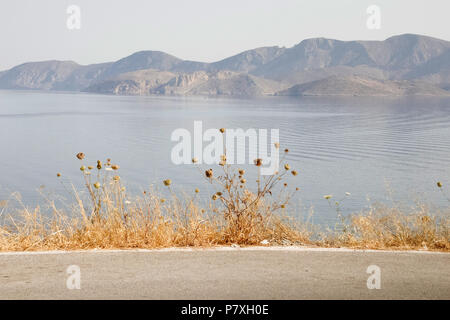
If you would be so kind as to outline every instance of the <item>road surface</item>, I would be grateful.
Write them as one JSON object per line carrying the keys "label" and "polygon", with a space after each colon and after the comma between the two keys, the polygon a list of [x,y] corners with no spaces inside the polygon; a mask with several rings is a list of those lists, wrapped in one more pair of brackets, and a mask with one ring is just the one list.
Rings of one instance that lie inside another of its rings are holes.
{"label": "road surface", "polygon": [[[0,253],[0,299],[450,299],[450,253],[361,251],[351,250],[290,247],[286,248],[248,248],[151,250],[62,252],[26,253]],[[368,289],[367,279],[372,276],[366,272],[369,266],[379,266],[380,277],[371,282],[371,286],[380,285],[380,289]]]}

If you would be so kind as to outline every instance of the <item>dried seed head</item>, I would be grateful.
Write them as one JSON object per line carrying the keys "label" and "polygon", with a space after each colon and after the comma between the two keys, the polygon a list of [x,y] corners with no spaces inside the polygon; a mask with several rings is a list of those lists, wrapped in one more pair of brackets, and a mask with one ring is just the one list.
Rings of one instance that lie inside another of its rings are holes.
{"label": "dried seed head", "polygon": [[222,160],[219,162],[220,167],[221,166],[225,166],[226,162]]}
{"label": "dried seed head", "polygon": [[279,149],[280,145],[279,142],[275,142],[274,145],[276,149]]}
{"label": "dried seed head", "polygon": [[212,200],[215,200],[213,201],[217,200],[218,197],[215,193],[212,197]]}
{"label": "dried seed head", "polygon": [[222,191],[221,193],[220,191],[215,194],[218,196],[222,196]]}
{"label": "dried seed head", "polygon": [[81,166],[80,169],[81,171],[85,171],[86,167],[85,166]]}
{"label": "dried seed head", "polygon": [[262,159],[260,158],[256,159],[255,158],[254,162],[256,166],[261,166],[262,164]]}
{"label": "dried seed head", "polygon": [[165,199],[163,198],[159,200],[161,201],[159,202],[164,203],[165,201]]}
{"label": "dried seed head", "polygon": [[225,132],[225,128],[220,128],[220,132],[223,133]]}
{"label": "dried seed head", "polygon": [[332,198],[332,195],[326,195],[325,194],[324,199],[327,199],[328,200]]}
{"label": "dried seed head", "polygon": [[[115,181],[119,181],[120,179],[120,177],[116,175],[116,176],[113,177],[114,182]],[[145,194],[145,191],[144,192]]]}
{"label": "dried seed head", "polygon": [[247,183],[246,182],[246,179],[242,179],[239,181],[243,184]]}
{"label": "dried seed head", "polygon": [[285,170],[289,170],[290,169],[290,165],[289,164],[285,164],[284,166]]}
{"label": "dried seed head", "polygon": [[91,170],[95,167],[92,166],[88,166],[88,169]]}
{"label": "dried seed head", "polygon": [[57,177],[61,177],[61,174],[59,173],[57,173]]}
{"label": "dried seed head", "polygon": [[101,186],[99,182],[95,182],[97,183],[94,183],[94,187],[97,189],[99,189]]}
{"label": "dried seed head", "polygon": [[169,179],[165,180],[163,182],[165,186],[170,186],[171,184],[171,180]]}
{"label": "dried seed head", "polygon": [[238,171],[241,176],[245,174],[245,170],[242,169],[238,169],[240,170]]}
{"label": "dried seed head", "polygon": [[288,151],[290,150],[286,148],[284,151],[286,153],[290,152]]}
{"label": "dried seed head", "polygon": [[111,168],[114,170],[118,170],[120,167],[121,166],[114,164],[116,165],[112,165]]}
{"label": "dried seed head", "polygon": [[199,193],[199,189],[197,187],[195,190],[195,193]]}
{"label": "dried seed head", "polygon": [[284,203],[283,205],[282,203],[281,208],[283,208],[284,210],[285,206]]}
{"label": "dried seed head", "polygon": [[192,163],[197,163],[198,161],[198,159],[194,157],[193,159],[192,157]]}
{"label": "dried seed head", "polygon": [[209,169],[205,171],[205,174],[207,178],[212,178],[213,174],[213,170],[211,169]]}
{"label": "dried seed head", "polygon": [[443,186],[441,182],[437,182],[437,186],[440,188],[442,188],[442,186]]}
{"label": "dried seed head", "polygon": [[76,156],[79,160],[83,160],[85,158],[85,154],[81,152],[76,155]]}
{"label": "dried seed head", "polygon": [[299,173],[295,170],[291,171],[291,172],[293,176],[297,176],[298,174]]}
{"label": "dried seed head", "polygon": [[97,163],[97,168],[98,170],[102,169],[102,164],[100,160],[98,160]]}

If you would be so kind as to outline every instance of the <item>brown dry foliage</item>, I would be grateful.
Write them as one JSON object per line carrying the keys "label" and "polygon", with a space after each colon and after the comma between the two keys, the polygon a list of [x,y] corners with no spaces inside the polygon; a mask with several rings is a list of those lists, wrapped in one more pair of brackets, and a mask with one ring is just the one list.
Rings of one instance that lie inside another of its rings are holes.
{"label": "brown dry foliage", "polygon": [[[141,197],[129,198],[117,172],[119,165],[112,165],[108,159],[103,166],[99,160],[96,166],[80,167],[87,190],[87,201],[71,186],[76,202],[68,209],[60,209],[49,200],[52,215],[43,214],[38,206],[32,210],[25,207],[7,213],[8,205],[3,200],[0,207],[0,251],[62,250],[156,248],[173,247],[203,247],[235,244],[244,245],[260,245],[263,240],[271,245],[313,245],[331,247],[345,247],[371,249],[421,249],[450,251],[450,224],[449,213],[435,217],[424,205],[407,214],[401,209],[375,205],[368,211],[350,216],[341,230],[316,233],[316,227],[283,216],[283,211],[295,193],[282,188],[278,195],[273,194],[276,186],[286,174],[298,175],[295,170],[291,171],[289,165],[281,165],[281,173],[262,178],[258,175],[256,190],[252,191],[248,186],[244,170],[235,170],[227,164],[225,154],[221,160],[222,172],[216,176],[213,170],[200,173],[218,190],[211,196],[211,200],[206,206],[202,206],[196,195],[181,197],[171,191],[172,180],[165,180],[164,185],[169,189],[171,196],[166,200],[156,192],[145,192]],[[92,178],[93,174],[89,170],[96,170],[96,179]],[[255,161],[258,172],[261,164]]]}

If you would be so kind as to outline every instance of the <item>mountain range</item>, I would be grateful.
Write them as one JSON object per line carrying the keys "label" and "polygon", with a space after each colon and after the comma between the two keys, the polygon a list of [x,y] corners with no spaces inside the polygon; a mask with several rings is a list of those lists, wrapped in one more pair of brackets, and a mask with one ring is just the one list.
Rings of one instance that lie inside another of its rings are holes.
{"label": "mountain range", "polygon": [[220,61],[211,63],[183,60],[161,51],[140,51],[114,62],[88,65],[80,65],[72,61],[54,61],[28,62],[4,71],[0,72],[0,89],[9,89],[77,91],[123,95],[194,95],[250,97],[272,95],[304,96],[309,95],[347,95],[358,96],[389,95],[401,96],[406,95],[450,95],[450,42],[426,36],[410,34],[405,34],[391,37],[383,41],[344,41],[321,38],[306,39],[291,48],[277,47],[264,47],[246,51]]}

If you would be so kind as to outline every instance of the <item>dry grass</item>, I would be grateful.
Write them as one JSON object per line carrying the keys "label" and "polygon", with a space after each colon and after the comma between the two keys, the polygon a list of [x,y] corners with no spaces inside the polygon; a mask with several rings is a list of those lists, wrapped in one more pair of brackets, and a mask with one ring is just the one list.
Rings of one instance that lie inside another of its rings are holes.
{"label": "dry grass", "polygon": [[353,215],[349,217],[347,222],[340,232],[331,232],[324,235],[318,244],[323,246],[344,247],[367,249],[400,249],[404,250],[419,249],[445,251],[450,251],[450,224],[449,213],[436,215],[431,214],[429,209],[425,206],[418,206],[407,213],[398,208],[392,208],[381,205],[374,205],[368,211]]}
{"label": "dry grass", "polygon": [[[104,164],[99,160],[96,166],[80,166],[88,195],[82,198],[72,185],[69,189],[76,200],[69,209],[60,209],[53,202],[49,201],[52,214],[43,214],[39,208],[29,209],[25,207],[9,211],[7,202],[0,203],[0,251],[70,250],[99,248],[106,249],[120,248],[124,249],[143,248],[183,247],[187,246],[202,247],[237,244],[242,245],[316,245],[320,246],[383,249],[422,249],[450,251],[450,221],[448,213],[437,218],[425,207],[419,207],[408,213],[396,208],[389,208],[378,205],[367,211],[343,219],[339,231],[317,232],[314,226],[300,223],[282,215],[283,209],[288,205],[296,190],[290,192],[285,184],[275,196],[275,187],[281,183],[286,174],[298,175],[287,164],[283,164],[280,172],[268,177],[258,177],[256,190],[251,190],[247,185],[244,171],[227,166],[225,154],[222,159],[222,172],[217,175],[211,169],[201,173],[216,190],[208,204],[203,206],[197,197],[198,189],[193,195],[181,197],[172,192],[170,179],[163,183],[171,195],[166,199],[156,192],[145,192],[140,197],[129,198],[118,174],[119,167],[108,160]],[[77,154],[78,159],[83,162],[85,154]],[[255,165],[259,172],[261,163],[256,160]]]}
{"label": "dry grass", "polygon": [[285,241],[300,243],[307,243],[309,236],[307,232],[295,227],[289,219],[276,216],[262,216],[256,211],[251,211],[239,220],[227,220],[214,212],[218,210],[212,205],[205,210],[192,200],[181,201],[175,198],[163,201],[159,196],[152,195],[136,199],[122,209],[108,204],[99,216],[87,216],[81,203],[68,215],[54,208],[52,217],[42,214],[38,208],[32,211],[21,209],[5,218],[0,229],[0,251],[55,250],[68,250],[101,248],[105,249],[122,248],[153,248],[193,246],[200,247],[235,244],[244,245],[255,245],[264,240],[281,244]]}

